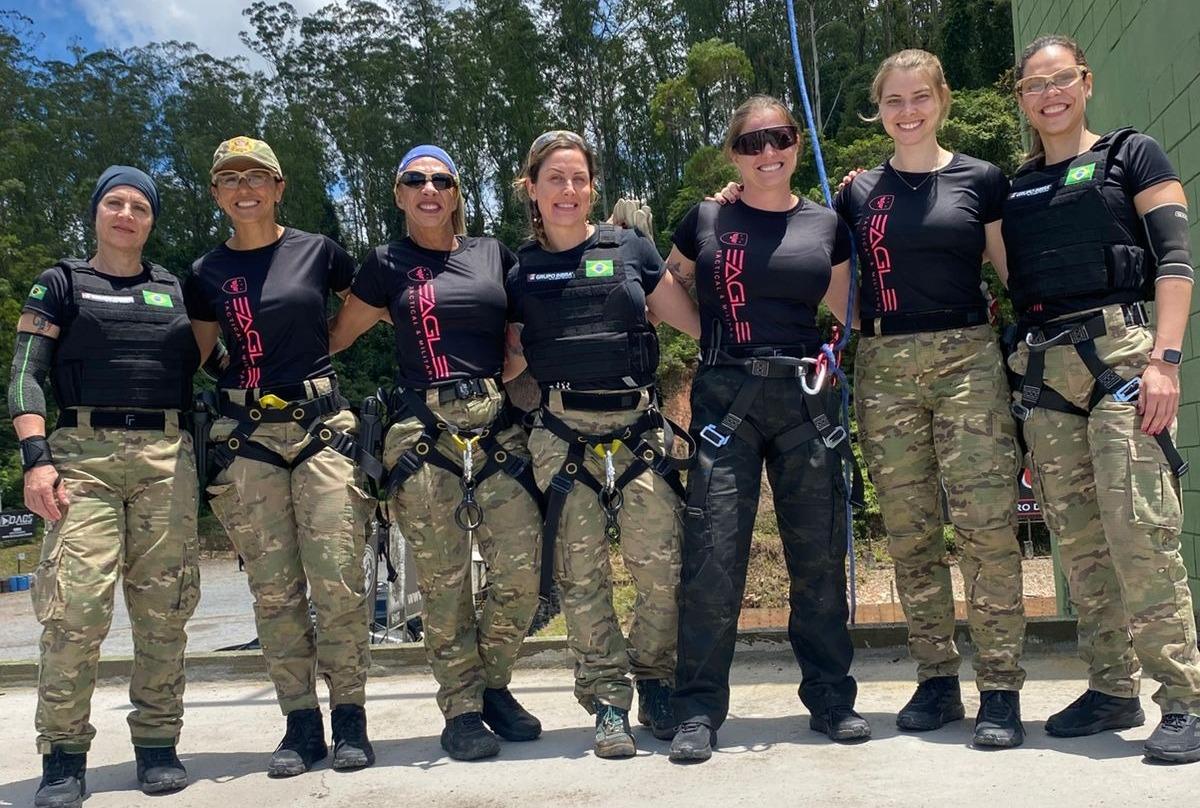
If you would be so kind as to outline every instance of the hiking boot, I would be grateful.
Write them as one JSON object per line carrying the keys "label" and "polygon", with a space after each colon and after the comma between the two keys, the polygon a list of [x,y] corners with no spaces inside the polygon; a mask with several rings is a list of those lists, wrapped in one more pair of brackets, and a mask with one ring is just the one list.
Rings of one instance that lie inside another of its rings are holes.
{"label": "hiking boot", "polygon": [[322,715],[318,708],[296,709],[287,714],[287,727],[285,735],[272,755],[268,767],[268,776],[277,778],[296,776],[309,770],[313,764],[325,758],[329,752],[324,737],[324,728]]}
{"label": "hiking boot", "polygon": [[669,759],[675,762],[702,762],[711,758],[713,749],[716,745],[716,732],[706,724],[694,721],[685,721],[678,725],[670,748]]}
{"label": "hiking boot", "polygon": [[187,772],[177,756],[175,745],[167,747],[149,747],[135,746],[136,775],[142,791],[148,795],[180,790],[188,785]]}
{"label": "hiking boot", "polygon": [[506,740],[517,742],[537,740],[543,730],[539,720],[531,714],[516,700],[507,687],[494,689],[489,688],[484,690],[482,716],[484,721],[493,732]]}
{"label": "hiking boot", "polygon": [[629,723],[627,710],[611,705],[596,702],[595,739],[594,744],[595,754],[602,758],[617,758],[630,757],[636,754],[636,747]]}
{"label": "hiking boot", "polygon": [[825,733],[833,741],[865,740],[871,738],[871,729],[867,721],[850,707],[845,705],[836,705],[827,708],[823,711],[810,717],[810,729]]}
{"label": "hiking boot", "polygon": [[76,754],[68,753],[58,748],[54,748],[51,754],[42,756],[43,775],[35,796],[34,808],[80,808],[86,789],[86,753]]}
{"label": "hiking boot", "polygon": [[334,708],[331,714],[331,725],[333,748],[332,768],[340,771],[360,769],[371,765],[376,761],[373,748],[367,736],[365,711],[363,706],[355,704],[340,704]]}
{"label": "hiking boot", "polygon": [[1026,737],[1021,721],[1019,693],[1015,691],[999,690],[988,690],[980,692],[980,706],[976,720],[973,742],[975,746],[999,747],[1004,748],[1020,746]]}
{"label": "hiking boot", "polygon": [[1117,697],[1089,689],[1064,709],[1050,716],[1045,723],[1045,733],[1058,737],[1077,737],[1091,735],[1107,730],[1120,730],[1144,725],[1145,715],[1138,697]]}
{"label": "hiking boot", "polygon": [[484,726],[481,712],[467,712],[446,720],[446,725],[441,735],[441,746],[454,760],[476,760],[497,755],[500,750],[500,744],[496,735]]}
{"label": "hiking boot", "polygon": [[641,725],[649,727],[654,737],[660,740],[670,740],[675,736],[676,726],[670,705],[671,687],[664,679],[638,680],[636,686],[638,694],[638,720]]}
{"label": "hiking boot", "polygon": [[1157,760],[1175,763],[1186,763],[1200,760],[1200,716],[1181,713],[1169,713],[1163,715],[1161,722],[1144,744],[1145,757]]}
{"label": "hiking boot", "polygon": [[925,731],[936,730],[949,722],[963,719],[965,715],[964,706],[961,699],[960,682],[958,676],[942,676],[931,678],[919,683],[915,692],[909,701],[899,712],[896,719],[897,727],[907,731]]}

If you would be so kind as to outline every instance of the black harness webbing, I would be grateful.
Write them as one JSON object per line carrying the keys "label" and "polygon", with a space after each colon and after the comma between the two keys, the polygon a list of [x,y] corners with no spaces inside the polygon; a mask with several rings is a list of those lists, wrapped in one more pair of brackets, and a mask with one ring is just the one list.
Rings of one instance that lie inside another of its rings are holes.
{"label": "black harness webbing", "polygon": [[[547,491],[543,539],[540,595],[548,598],[553,586],[554,552],[563,511],[568,497],[577,481],[594,491],[606,519],[605,534],[613,542],[620,538],[619,512],[623,504],[623,488],[647,470],[663,478],[681,501],[685,494],[678,472],[689,467],[696,453],[695,443],[687,433],[652,405],[632,425],[604,434],[584,434],[575,430],[543,406],[540,424],[568,445],[567,455],[560,469],[552,477]],[[606,471],[605,481],[598,480],[585,465],[585,454],[590,447],[603,448]],[[613,449],[607,447],[618,441],[633,454],[633,459],[619,476],[612,472]],[[665,452],[661,452],[643,436],[656,429],[663,429]],[[672,454],[676,437],[689,449],[686,458],[677,458]]]}
{"label": "black harness webbing", "polygon": [[[1027,369],[1020,382],[1021,400],[1011,405],[1013,415],[1021,422],[1028,420],[1034,408],[1041,407],[1086,418],[1107,394],[1120,403],[1136,403],[1140,389],[1140,377],[1125,379],[1099,357],[1094,340],[1107,333],[1103,313],[1096,313],[1084,319],[1057,323],[1029,331],[1026,340],[1029,350]],[[1070,403],[1061,394],[1044,384],[1045,353],[1050,347],[1071,344],[1096,381],[1086,409]],[[1182,457],[1175,446],[1168,430],[1164,429],[1154,437],[1174,475],[1178,478],[1186,474],[1189,464]],[[1122,305],[1122,312],[1129,326],[1145,326],[1149,322],[1143,303]]]}
{"label": "black harness webbing", "polygon": [[776,452],[786,452],[818,437],[829,450],[836,451],[852,470],[851,502],[858,507],[864,503],[864,492],[861,471],[855,460],[846,428],[831,421],[824,407],[819,388],[811,392],[803,383],[814,360],[782,356],[736,358],[716,350],[706,357],[705,364],[712,366],[740,367],[748,374],[726,413],[719,422],[704,426],[699,433],[702,440],[698,449],[694,483],[689,481],[688,515],[697,518],[703,516],[713,469],[723,447],[736,437],[755,445],[762,439],[745,417],[767,378],[792,378],[800,384],[806,421],[776,436],[771,442],[771,449]]}
{"label": "black harness webbing", "polygon": [[[520,484],[538,506],[541,511],[543,507],[542,494],[535,481],[531,464],[525,457],[507,451],[499,443],[497,435],[518,422],[507,403],[490,425],[476,429],[458,429],[437,416],[428,406],[418,391],[397,387],[393,394],[395,402],[392,412],[407,410],[407,414],[417,418],[424,428],[414,445],[404,451],[387,474],[387,497],[391,497],[426,463],[460,478],[463,497],[454,510],[455,523],[464,531],[474,530],[483,524],[484,512],[474,496],[478,485],[497,472],[503,472]],[[461,461],[457,463],[435,448],[442,432],[450,434],[462,447],[463,455]],[[475,469],[475,452],[483,453],[483,463]]]}

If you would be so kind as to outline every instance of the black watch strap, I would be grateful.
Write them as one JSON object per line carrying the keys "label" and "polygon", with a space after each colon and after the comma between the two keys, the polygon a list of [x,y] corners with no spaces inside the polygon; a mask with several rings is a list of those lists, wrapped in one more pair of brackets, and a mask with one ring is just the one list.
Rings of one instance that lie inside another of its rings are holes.
{"label": "black watch strap", "polygon": [[1168,364],[1177,366],[1181,365],[1183,358],[1182,352],[1174,349],[1163,349],[1160,360]]}
{"label": "black watch strap", "polygon": [[28,471],[37,466],[54,464],[50,445],[45,436],[36,436],[20,440],[20,449],[23,471]]}

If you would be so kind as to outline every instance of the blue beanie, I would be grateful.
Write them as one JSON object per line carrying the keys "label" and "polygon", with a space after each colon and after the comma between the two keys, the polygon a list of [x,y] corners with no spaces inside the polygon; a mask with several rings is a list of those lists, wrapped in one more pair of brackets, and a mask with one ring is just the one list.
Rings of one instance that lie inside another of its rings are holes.
{"label": "blue beanie", "polygon": [[157,222],[160,210],[160,199],[154,182],[149,175],[135,167],[119,165],[111,165],[103,172],[98,180],[91,197],[90,206],[92,221],[94,222],[100,201],[113,188],[119,186],[129,186],[141,192],[149,202],[155,221]]}
{"label": "blue beanie", "polygon": [[431,157],[443,162],[454,176],[458,177],[458,171],[452,159],[444,150],[434,145],[417,145],[404,155],[397,168],[397,176],[402,172],[415,160],[422,157]]}

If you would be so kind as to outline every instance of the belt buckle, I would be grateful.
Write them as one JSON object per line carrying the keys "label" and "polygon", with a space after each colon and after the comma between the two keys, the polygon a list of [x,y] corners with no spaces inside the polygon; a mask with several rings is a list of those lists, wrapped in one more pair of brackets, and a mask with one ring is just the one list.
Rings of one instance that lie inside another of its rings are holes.
{"label": "belt buckle", "polygon": [[1114,400],[1123,403],[1128,403],[1137,400],[1140,392],[1141,376],[1132,378],[1111,394]]}
{"label": "belt buckle", "polygon": [[471,386],[467,380],[459,380],[455,383],[454,387],[456,398],[465,400],[473,396]]}
{"label": "belt buckle", "polygon": [[258,397],[258,404],[263,407],[270,409],[281,410],[285,409],[289,406],[289,402],[272,393],[268,393]]}
{"label": "belt buckle", "polygon": [[848,436],[844,426],[838,425],[826,435],[821,438],[827,448],[832,449],[836,448]]}
{"label": "belt buckle", "polygon": [[700,431],[700,437],[715,447],[720,448],[727,444],[731,436],[720,433],[714,424],[708,424]]}
{"label": "belt buckle", "polygon": [[1010,406],[1010,410],[1013,416],[1019,421],[1024,422],[1028,420],[1032,413],[1032,408],[1026,406],[1021,402],[1013,402]]}
{"label": "belt buckle", "polygon": [[770,363],[767,359],[761,358],[751,358],[750,370],[751,376],[768,377],[770,370]]}

